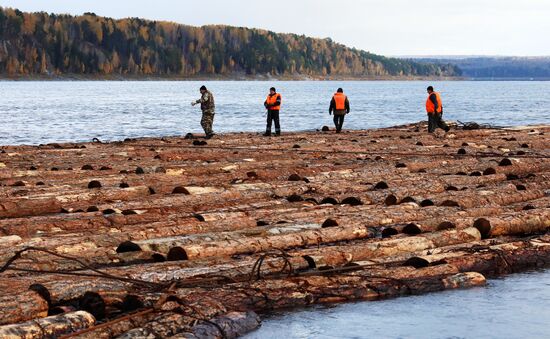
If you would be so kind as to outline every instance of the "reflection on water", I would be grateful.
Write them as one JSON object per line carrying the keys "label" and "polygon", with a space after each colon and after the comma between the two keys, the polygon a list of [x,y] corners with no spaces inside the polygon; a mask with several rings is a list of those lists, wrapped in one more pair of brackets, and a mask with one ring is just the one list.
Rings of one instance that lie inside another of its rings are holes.
{"label": "reflection on water", "polygon": [[293,313],[273,315],[264,320],[260,329],[244,337],[248,339],[291,338],[454,338],[550,338],[550,271],[519,274],[496,280],[490,280],[487,287],[443,292],[381,301],[343,304],[332,307],[315,307]]}
{"label": "reflection on water", "polygon": [[[0,81],[0,144],[33,144],[68,141],[89,141],[95,137],[105,140],[120,140],[128,137],[182,135],[188,132],[201,132],[199,108],[190,106],[191,100],[198,98],[200,82],[108,82],[104,81],[70,82],[22,82]],[[426,119],[424,108],[428,81],[369,82],[255,82],[204,82],[215,94],[217,110],[214,126],[216,132],[245,131],[262,131],[265,127],[265,111],[263,104],[269,88],[274,85],[283,96],[281,122],[283,131],[313,130],[333,123],[328,111],[330,98],[338,87],[343,87],[350,99],[352,112],[346,118],[345,129],[362,129],[392,126]],[[550,123],[550,82],[457,82],[433,82],[443,96],[446,119],[505,125],[519,125],[541,123]]]}

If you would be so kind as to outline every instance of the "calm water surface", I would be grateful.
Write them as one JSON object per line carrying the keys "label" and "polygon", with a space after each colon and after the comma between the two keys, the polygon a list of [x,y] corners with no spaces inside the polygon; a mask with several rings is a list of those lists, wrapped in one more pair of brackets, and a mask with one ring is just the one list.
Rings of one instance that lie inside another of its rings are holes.
{"label": "calm water surface", "polygon": [[[154,82],[63,81],[57,82],[23,82],[1,81],[0,86],[0,144],[33,144],[68,141],[89,141],[95,137],[105,140],[119,140],[129,137],[179,135],[189,132],[201,132],[199,108],[190,106],[190,102],[199,97],[198,89],[203,82],[164,81]],[[346,118],[345,127],[351,129],[377,128],[424,120],[425,89],[430,83],[421,81],[407,82],[317,82],[313,81],[295,82],[204,82],[215,95],[217,110],[214,126],[216,132],[247,131],[261,131],[265,129],[265,111],[262,105],[270,86],[275,86],[284,98],[281,116],[283,131],[313,130],[333,123],[327,112],[331,96],[338,87],[343,87],[351,102],[352,113]],[[506,125],[550,123],[550,82],[436,82],[432,84],[443,94],[446,119]]]}
{"label": "calm water surface", "polygon": [[372,302],[362,302],[351,304],[342,304],[331,308],[317,307],[293,313],[275,315],[264,320],[261,328],[243,338],[248,339],[309,338],[321,339],[338,338],[516,338],[550,338],[550,270],[512,275],[500,280],[490,280],[487,287],[451,291]]}
{"label": "calm water surface", "polygon": [[[274,316],[265,321],[261,329],[249,335],[247,339],[258,338],[550,338],[550,271],[510,276],[503,280],[492,280],[488,287],[461,291],[454,291],[382,301],[341,305],[333,308],[314,308],[299,312]],[[0,144],[33,144],[70,141],[90,141],[94,136],[104,141],[119,140],[130,137],[178,135],[201,131],[199,109],[190,107],[190,102],[199,97],[198,89],[203,82],[18,82],[2,81],[0,85]],[[425,119],[424,106],[428,82],[204,82],[216,96],[217,112],[214,126],[216,132],[261,131],[265,128],[265,111],[262,104],[270,86],[276,86],[283,97],[281,120],[283,131],[313,130],[332,123],[327,111],[330,99],[335,89],[342,86],[350,99],[352,112],[346,119],[345,128],[362,129],[393,126]],[[550,123],[550,82],[435,82],[433,86],[443,94],[445,119],[477,122],[503,126]]]}

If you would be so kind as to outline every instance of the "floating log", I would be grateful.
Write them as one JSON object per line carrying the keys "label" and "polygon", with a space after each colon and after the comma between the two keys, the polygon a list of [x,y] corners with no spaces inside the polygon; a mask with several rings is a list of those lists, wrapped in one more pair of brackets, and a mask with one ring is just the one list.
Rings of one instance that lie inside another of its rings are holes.
{"label": "floating log", "polygon": [[90,202],[94,202],[110,200],[129,199],[149,195],[149,187],[141,186],[143,187],[134,187],[126,189],[112,189],[104,191],[90,191],[85,193],[73,194],[59,195],[55,197],[44,196],[44,197],[37,196],[21,199],[17,198],[5,199],[0,205],[0,218],[29,216],[53,213],[59,213],[63,207],[66,207],[76,203],[85,204],[90,204]]}
{"label": "floating log", "polygon": [[60,336],[90,327],[95,324],[95,319],[90,313],[83,311],[78,311],[74,312],[42,318],[30,321],[24,323],[0,326],[0,338],[26,338],[30,339],[49,338],[56,338]]}
{"label": "floating log", "polygon": [[48,302],[39,294],[33,291],[27,291],[16,295],[10,294],[5,294],[0,296],[0,325],[11,324],[44,317],[48,315]]}
{"label": "floating log", "polygon": [[261,227],[249,228],[244,230],[229,232],[205,233],[194,235],[165,238],[158,238],[140,241],[126,242],[117,248],[117,252],[126,252],[125,248],[131,247],[134,250],[152,251],[156,252],[167,253],[174,247],[182,247],[204,243],[209,243],[219,241],[243,241],[250,237],[277,235],[297,233],[309,230],[321,229],[321,225],[312,223],[306,224],[286,224],[279,227],[275,226],[271,227]]}
{"label": "floating log", "polygon": [[533,210],[496,217],[480,218],[475,221],[473,226],[479,230],[484,238],[504,235],[533,234],[540,232],[545,232],[550,226],[550,209],[535,210]]}
{"label": "floating log", "polygon": [[306,231],[290,234],[261,237],[254,237],[238,240],[231,240],[193,245],[194,244],[173,247],[169,250],[173,255],[173,259],[188,260],[199,258],[222,256],[229,256],[237,254],[254,253],[276,249],[285,249],[300,246],[309,246],[335,242],[339,241],[366,238],[373,235],[364,227],[334,227],[318,230]]}
{"label": "floating log", "polygon": [[172,339],[197,339],[201,338],[224,339],[229,339],[241,337],[243,335],[256,329],[260,326],[260,318],[255,312],[249,311],[247,312],[231,312],[221,316],[211,319],[207,322],[203,322],[196,325],[187,333],[182,333],[172,337]]}
{"label": "floating log", "polygon": [[410,237],[352,245],[327,247],[321,249],[296,251],[290,252],[294,255],[306,256],[313,263],[312,267],[333,266],[339,266],[343,264],[355,261],[361,261],[375,258],[396,256],[406,253],[413,253],[424,250],[481,240],[481,233],[474,227],[462,230],[454,230],[431,233]]}
{"label": "floating log", "polygon": [[[193,326],[206,324],[232,312],[267,311],[274,309],[340,301],[373,299],[483,284],[483,278],[469,271],[491,276],[548,264],[548,238],[537,234],[546,232],[550,173],[546,136],[550,131],[546,126],[532,134],[527,130],[457,130],[438,140],[412,125],[380,130],[352,131],[342,134],[308,132],[292,133],[260,143],[254,134],[224,134],[200,147],[192,146],[193,141],[178,137],[133,139],[122,142],[25,146],[3,146],[0,155],[0,249],[0,268],[21,249],[38,246],[70,256],[59,257],[38,252],[25,252],[0,274],[1,316],[7,326],[61,312],[86,311],[101,322],[80,332],[67,331],[80,337],[107,338],[138,332],[165,336],[193,336]],[[112,279],[90,277],[89,266],[108,274]],[[87,188],[92,180],[100,183],[102,187]],[[461,146],[467,154],[456,155]],[[114,251],[122,243],[125,251]],[[497,166],[505,158],[507,166]]]}

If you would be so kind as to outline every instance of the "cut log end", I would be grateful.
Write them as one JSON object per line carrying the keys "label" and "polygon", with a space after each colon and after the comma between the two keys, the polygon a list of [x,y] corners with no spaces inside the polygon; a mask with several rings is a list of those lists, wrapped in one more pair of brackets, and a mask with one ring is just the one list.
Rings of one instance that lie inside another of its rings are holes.
{"label": "cut log end", "polygon": [[497,173],[495,169],[491,167],[484,170],[483,175],[487,176],[488,175],[495,175]]}
{"label": "cut log end", "polygon": [[181,247],[178,246],[170,248],[170,249],[167,255],[166,260],[171,261],[178,261],[187,260],[189,259],[186,250]]}
{"label": "cut log end", "polygon": [[142,250],[140,246],[133,242],[129,241],[125,241],[118,246],[116,250],[117,253],[123,253],[140,251]]}
{"label": "cut log end", "polygon": [[291,202],[292,203],[296,202],[300,202],[304,201],[304,198],[301,196],[297,194],[293,194],[287,197],[287,201]]}
{"label": "cut log end", "polygon": [[404,198],[399,202],[399,204],[410,203],[417,203],[416,199],[415,199],[412,197],[408,196]]}
{"label": "cut log end", "polygon": [[204,216],[201,216],[203,215],[197,213],[193,213],[192,216],[196,219],[201,222],[205,222],[205,220]]}
{"label": "cut log end", "polygon": [[446,221],[442,222],[437,226],[437,231],[441,231],[445,230],[454,229],[456,228],[456,225],[454,223]]}
{"label": "cut log end", "polygon": [[152,258],[154,262],[164,262],[166,261],[166,257],[161,254],[157,253],[153,253],[155,254],[152,254]]}
{"label": "cut log end", "polygon": [[183,194],[188,195],[191,193],[184,187],[180,186],[173,188],[172,194]]}
{"label": "cut log end", "polygon": [[403,233],[407,234],[408,235],[417,235],[422,233],[422,230],[419,225],[418,225],[414,223],[408,223],[403,229]]}
{"label": "cut log end", "polygon": [[429,199],[426,199],[424,200],[420,203],[421,208],[422,207],[426,207],[433,206],[435,205],[433,201]]}
{"label": "cut log end", "polygon": [[423,258],[419,257],[412,257],[405,261],[404,266],[410,266],[416,268],[416,269],[428,267],[430,264],[431,263],[427,260]]}
{"label": "cut log end", "polygon": [[98,320],[104,319],[106,315],[106,304],[102,297],[98,293],[92,292],[86,292],[79,301],[80,309],[88,312],[94,316]]}
{"label": "cut log end", "polygon": [[484,218],[480,218],[475,221],[473,226],[478,229],[481,234],[483,240],[489,237],[491,229],[491,225],[490,221]]}
{"label": "cut log end", "polygon": [[317,266],[315,262],[314,258],[308,255],[301,256],[307,263],[310,269],[315,269]]}
{"label": "cut log end", "polygon": [[322,205],[326,204],[337,205],[338,203],[338,201],[334,198],[330,197],[326,197],[319,203]]}
{"label": "cut log end", "polygon": [[51,295],[49,291],[45,286],[41,284],[36,283],[29,286],[29,290],[36,292],[39,295],[47,302],[50,307],[51,305]]}
{"label": "cut log end", "polygon": [[392,206],[397,204],[397,200],[398,201],[396,196],[392,194],[388,195],[390,196],[387,196],[384,202],[386,206]]}
{"label": "cut log end", "polygon": [[143,308],[144,306],[143,302],[141,297],[134,295],[129,294],[124,297],[124,298],[121,304],[121,310],[125,312],[130,312]]}
{"label": "cut log end", "polygon": [[382,181],[378,182],[374,187],[374,190],[384,190],[389,188],[388,184],[386,182]]}
{"label": "cut log end", "polygon": [[294,182],[301,181],[304,179],[299,175],[294,173],[289,176],[288,181],[292,181]]}
{"label": "cut log end", "polygon": [[507,158],[502,159],[499,163],[499,166],[503,167],[508,166],[512,166],[513,164],[511,160]]}
{"label": "cut log end", "polygon": [[90,189],[101,188],[102,186],[102,185],[99,181],[95,180],[89,182],[88,187]]}
{"label": "cut log end", "polygon": [[382,237],[383,238],[387,238],[398,234],[398,232],[395,228],[391,227],[387,227],[383,229],[381,233]]}
{"label": "cut log end", "polygon": [[351,205],[352,206],[356,206],[363,205],[363,203],[360,198],[354,197],[347,197],[341,201],[341,204]]}
{"label": "cut log end", "polygon": [[338,226],[338,222],[336,220],[332,219],[329,218],[324,221],[322,225],[322,228],[334,227]]}

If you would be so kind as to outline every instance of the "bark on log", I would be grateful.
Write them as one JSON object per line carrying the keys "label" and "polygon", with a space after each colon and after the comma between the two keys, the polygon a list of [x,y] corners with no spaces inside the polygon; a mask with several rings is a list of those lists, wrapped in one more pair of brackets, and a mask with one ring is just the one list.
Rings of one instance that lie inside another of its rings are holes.
{"label": "bark on log", "polygon": [[27,291],[18,295],[6,294],[0,297],[0,325],[10,324],[22,322],[33,319],[47,316],[48,312],[48,303],[44,298],[34,291]]}
{"label": "bark on log", "polygon": [[307,223],[305,224],[294,224],[281,226],[263,227],[256,227],[229,232],[206,233],[184,236],[180,236],[168,238],[159,238],[137,241],[127,242],[117,248],[117,252],[121,252],[124,246],[138,247],[143,251],[148,251],[164,253],[168,253],[171,248],[179,246],[182,247],[204,243],[208,243],[222,241],[245,241],[251,237],[279,235],[297,233],[312,230],[316,230],[321,229],[321,225],[314,223]]}
{"label": "bark on log", "polygon": [[451,265],[462,271],[475,271],[491,277],[518,272],[533,268],[542,268],[550,265],[550,238],[544,236],[535,239],[496,245],[477,249],[477,253],[461,256],[450,256],[444,259],[447,265]]}
{"label": "bark on log", "polygon": [[531,234],[541,232],[545,232],[550,226],[550,209],[545,209],[541,210],[531,210],[518,213],[510,214],[496,217],[480,218],[475,221],[473,226],[477,228],[484,238],[506,235]]}
{"label": "bark on log", "polygon": [[0,338],[18,338],[31,339],[52,338],[56,338],[62,335],[78,331],[93,326],[95,323],[95,319],[90,313],[83,311],[78,311],[74,312],[28,321],[24,323],[0,326]]}
{"label": "bark on log", "polygon": [[174,259],[189,260],[200,258],[222,256],[229,256],[237,254],[254,253],[276,249],[285,249],[300,246],[309,246],[340,241],[366,238],[373,235],[364,227],[361,226],[357,227],[334,227],[320,230],[308,231],[291,234],[279,235],[263,237],[255,237],[238,240],[232,240],[192,245],[186,245],[182,247],[174,247],[170,250],[174,256]]}
{"label": "bark on log", "polygon": [[143,186],[141,187],[134,187],[126,189],[120,189],[100,190],[96,192],[85,192],[78,194],[69,194],[56,196],[54,197],[50,196],[26,198],[7,199],[0,203],[0,218],[9,218],[39,215],[53,213],[59,213],[63,207],[68,207],[93,203],[110,200],[130,199],[150,195],[148,187]]}
{"label": "bark on log", "polygon": [[454,230],[423,234],[418,236],[366,243],[357,245],[337,246],[327,247],[319,249],[296,251],[291,252],[292,255],[296,255],[305,256],[310,262],[314,263],[313,267],[334,266],[338,266],[355,261],[361,261],[376,258],[397,256],[402,254],[419,252],[424,250],[476,241],[481,239],[481,233],[476,229],[472,227],[464,230]]}
{"label": "bark on log", "polygon": [[[238,338],[260,327],[261,322],[259,317],[253,310],[248,312],[230,312],[224,315],[212,319],[208,322],[204,322],[194,326],[189,333],[183,333],[170,337],[172,339],[198,339],[202,338],[221,339],[231,339]],[[217,326],[213,325],[212,323],[216,324]]]}
{"label": "bark on log", "polygon": [[[164,338],[191,329],[192,325],[198,320],[207,320],[218,316],[227,313],[228,309],[224,306],[223,301],[219,301],[208,298],[199,299],[195,298],[190,298],[180,301],[166,301],[160,305],[156,311],[148,313],[147,311],[139,312],[132,316],[119,322],[115,321],[111,324],[107,323],[78,334],[78,337],[87,338],[109,338],[118,336],[130,331],[130,333],[124,337],[139,337],[146,338],[152,336],[156,338]],[[160,295],[155,293],[153,299],[159,299]],[[185,312],[177,312],[182,309]],[[170,313],[174,311],[177,313]]]}

